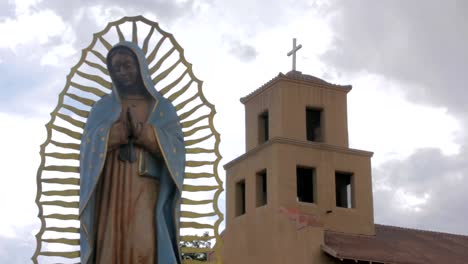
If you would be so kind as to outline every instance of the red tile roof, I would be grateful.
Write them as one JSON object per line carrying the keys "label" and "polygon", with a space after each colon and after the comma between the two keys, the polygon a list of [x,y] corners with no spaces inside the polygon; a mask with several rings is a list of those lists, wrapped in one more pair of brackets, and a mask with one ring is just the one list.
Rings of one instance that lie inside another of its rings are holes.
{"label": "red tile roof", "polygon": [[291,71],[285,74],[280,73],[275,77],[251,93],[246,96],[241,98],[240,101],[244,103],[256,95],[271,87],[272,84],[280,80],[289,80],[302,81],[314,85],[332,87],[344,89],[346,91],[351,90],[351,85],[341,85],[333,84],[319,78],[315,77],[311,75],[303,74],[299,71]]}
{"label": "red tile roof", "polygon": [[330,231],[326,231],[324,242],[321,249],[330,255],[341,260],[346,259],[377,262],[381,263],[404,264],[468,264],[468,236],[411,229],[389,226],[379,225],[375,225],[376,232],[375,236],[355,235]]}

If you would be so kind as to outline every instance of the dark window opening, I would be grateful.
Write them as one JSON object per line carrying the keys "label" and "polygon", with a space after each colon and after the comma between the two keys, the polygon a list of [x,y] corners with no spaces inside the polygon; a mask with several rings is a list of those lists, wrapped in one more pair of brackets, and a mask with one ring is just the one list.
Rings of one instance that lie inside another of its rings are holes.
{"label": "dark window opening", "polygon": [[257,173],[256,176],[256,203],[257,207],[262,206],[267,204],[267,172],[268,171],[264,170],[262,171]]}
{"label": "dark window opening", "polygon": [[297,182],[297,198],[299,202],[315,203],[314,194],[315,190],[314,189],[314,182],[315,170],[314,168],[298,167],[296,168]]}
{"label": "dark window opening", "polygon": [[236,183],[236,216],[239,216],[245,214],[246,210],[246,206],[245,185],[245,180],[243,180],[241,181]]}
{"label": "dark window opening", "polygon": [[259,115],[259,143],[261,144],[269,140],[269,118],[268,111],[266,111]]}
{"label": "dark window opening", "polygon": [[336,195],[336,206],[339,207],[347,208],[351,208],[353,207],[352,198],[353,193],[352,195],[353,190],[352,185],[352,178],[353,174],[352,173],[340,172],[335,172]]}
{"label": "dark window opening", "polygon": [[310,141],[322,142],[323,140],[322,117],[322,109],[306,108],[306,128],[307,140]]}

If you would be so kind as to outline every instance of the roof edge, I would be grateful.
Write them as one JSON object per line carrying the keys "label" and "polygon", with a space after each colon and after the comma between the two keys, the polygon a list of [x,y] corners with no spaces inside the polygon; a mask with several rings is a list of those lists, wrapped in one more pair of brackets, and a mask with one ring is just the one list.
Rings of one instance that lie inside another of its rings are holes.
{"label": "roof edge", "polygon": [[345,147],[333,145],[321,142],[316,142],[294,139],[282,137],[273,137],[266,142],[262,144],[257,146],[225,164],[223,167],[225,170],[230,168],[239,162],[269,146],[273,144],[284,144],[295,145],[295,146],[311,148],[335,152],[358,155],[366,157],[373,157],[373,152]]}
{"label": "roof edge", "polygon": [[240,98],[240,102],[244,104],[248,102],[251,99],[272,87],[277,82],[282,80],[295,82],[309,85],[313,85],[319,87],[332,89],[340,92],[344,92],[348,93],[352,89],[352,85],[343,85],[333,84],[311,75],[302,74],[301,72],[297,71],[291,71],[285,74],[280,72],[277,76],[271,79],[249,94],[245,96]]}
{"label": "roof edge", "polygon": [[464,238],[468,239],[468,235],[462,234],[458,234],[445,232],[428,230],[412,228],[396,226],[387,225],[379,224],[373,224],[376,226],[391,229],[396,229],[410,231],[420,232],[427,233],[431,233],[436,235],[445,236],[455,236]]}

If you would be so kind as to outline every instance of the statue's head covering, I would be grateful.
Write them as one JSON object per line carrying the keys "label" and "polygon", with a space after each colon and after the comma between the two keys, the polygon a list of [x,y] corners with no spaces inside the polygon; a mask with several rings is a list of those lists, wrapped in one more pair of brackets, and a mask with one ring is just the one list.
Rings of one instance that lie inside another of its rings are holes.
{"label": "statue's head covering", "polygon": [[[141,81],[146,90],[153,98],[157,99],[161,97],[160,93],[154,88],[154,86],[144,52],[140,48],[140,47],[132,42],[122,41],[113,46],[111,50],[109,51],[106,59],[107,65],[109,72],[111,71],[111,58],[120,51],[125,52],[129,52],[136,61],[139,69]],[[115,94],[119,92],[113,81],[113,85],[112,89]]]}

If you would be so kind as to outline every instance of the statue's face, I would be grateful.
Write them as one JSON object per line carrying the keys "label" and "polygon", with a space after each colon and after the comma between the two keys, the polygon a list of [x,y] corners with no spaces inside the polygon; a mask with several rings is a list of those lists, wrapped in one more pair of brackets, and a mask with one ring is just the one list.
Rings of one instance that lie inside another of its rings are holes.
{"label": "statue's face", "polygon": [[137,86],[139,75],[138,67],[137,63],[131,55],[123,53],[116,53],[111,60],[111,74],[118,87],[126,88],[131,90],[135,90],[138,88]]}

